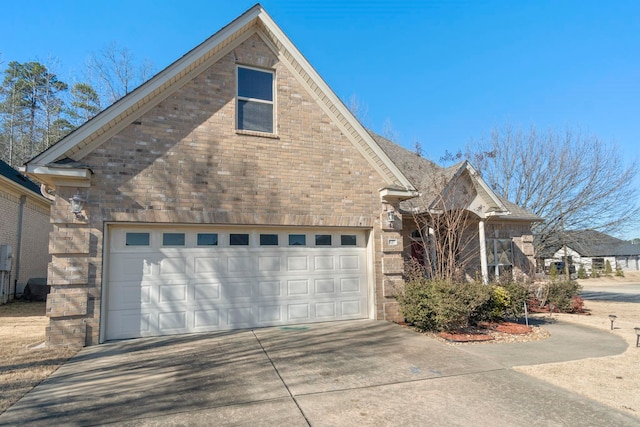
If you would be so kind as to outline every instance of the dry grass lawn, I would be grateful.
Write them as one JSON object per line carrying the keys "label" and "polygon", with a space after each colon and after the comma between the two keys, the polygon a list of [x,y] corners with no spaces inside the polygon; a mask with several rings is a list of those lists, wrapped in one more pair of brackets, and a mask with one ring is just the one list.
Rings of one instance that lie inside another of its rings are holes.
{"label": "dry grass lawn", "polygon": [[45,329],[49,320],[45,315],[45,302],[31,302],[17,301],[0,306],[0,413],[5,411],[25,394],[55,371],[58,367],[77,352],[77,350],[64,348],[46,348],[40,345],[45,341]]}
{"label": "dry grass lawn", "polygon": [[[636,335],[633,328],[640,325],[640,304],[636,303],[597,301],[585,301],[585,307],[591,315],[554,314],[553,317],[572,322],[590,326],[618,335],[630,345],[622,355],[532,366],[525,366],[514,368],[517,370],[634,415],[640,417],[640,348],[636,347]],[[640,283],[640,272],[625,273],[625,277],[612,277],[579,281],[585,286],[591,285],[603,287],[621,285],[628,283]],[[611,313],[617,315],[613,331],[608,317]]]}

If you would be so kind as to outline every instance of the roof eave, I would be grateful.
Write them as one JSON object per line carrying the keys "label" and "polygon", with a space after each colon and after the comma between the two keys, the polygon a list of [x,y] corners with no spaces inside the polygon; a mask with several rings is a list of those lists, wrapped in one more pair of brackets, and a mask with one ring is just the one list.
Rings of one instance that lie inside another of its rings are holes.
{"label": "roof eave", "polygon": [[28,164],[22,169],[24,174],[42,183],[54,188],[60,186],[90,187],[92,171],[88,168],[76,167],[57,167],[49,165],[32,164]]}

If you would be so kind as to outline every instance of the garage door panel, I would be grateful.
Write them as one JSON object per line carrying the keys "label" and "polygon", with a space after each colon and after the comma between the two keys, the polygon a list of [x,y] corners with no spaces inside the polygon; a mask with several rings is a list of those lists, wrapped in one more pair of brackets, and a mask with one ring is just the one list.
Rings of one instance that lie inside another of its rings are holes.
{"label": "garage door panel", "polygon": [[228,273],[236,276],[251,275],[254,270],[253,266],[254,262],[253,258],[249,256],[229,256],[227,259]]}
{"label": "garage door panel", "polygon": [[[367,318],[368,304],[365,233],[361,231],[351,231],[347,234],[357,234],[360,247],[342,246],[340,236],[334,233],[333,246],[314,247],[314,233],[307,232],[307,241],[311,246],[288,246],[286,233],[280,232],[280,246],[271,245],[259,246],[258,231],[250,235],[249,240],[254,246],[229,246],[229,236],[219,229],[210,231],[219,235],[215,246],[198,246],[196,232],[185,231],[185,247],[161,247],[162,232],[176,233],[176,228],[136,228],[137,232],[150,234],[150,246],[135,248],[124,246],[126,227],[114,227],[113,232],[120,235],[119,239],[112,238],[108,262],[108,281],[106,289],[106,339],[114,339],[175,334],[347,319]],[[292,230],[287,232],[304,234],[304,231]],[[264,234],[274,234],[274,230],[266,230]]]}
{"label": "garage door panel", "polygon": [[258,319],[260,323],[281,322],[282,320],[282,313],[280,305],[267,305],[258,307],[259,319]]}
{"label": "garage door panel", "polygon": [[159,286],[159,294],[158,301],[159,303],[178,302],[186,302],[188,289],[186,283],[182,284],[164,284]]}
{"label": "garage door panel", "polygon": [[176,312],[162,312],[158,313],[158,330],[161,334],[170,333],[174,333],[178,330],[186,332],[187,330],[187,311],[178,311]]}
{"label": "garage door panel", "polygon": [[315,279],[315,294],[318,295],[335,294],[336,290],[335,282],[336,282],[334,278],[323,278],[321,279]]}
{"label": "garage door panel", "polygon": [[291,280],[287,281],[287,295],[292,296],[309,296],[309,281],[305,279],[302,280]]}
{"label": "garage door panel", "polygon": [[194,328],[215,328],[220,326],[220,310],[216,309],[203,309],[199,310],[194,310]]}
{"label": "garage door panel", "polygon": [[341,311],[343,316],[358,316],[361,312],[362,308],[360,300],[348,300],[344,301],[341,301]]}
{"label": "garage door panel", "polygon": [[311,320],[310,313],[310,303],[300,303],[296,304],[287,304],[287,320],[291,321],[302,322]]}
{"label": "garage door panel", "polygon": [[160,275],[183,274],[187,272],[187,259],[180,257],[181,258],[175,257],[171,258],[164,258],[160,260],[159,271]]}
{"label": "garage door panel", "polygon": [[108,328],[112,335],[110,337],[113,339],[124,339],[134,337],[150,335],[151,331],[151,317],[148,313],[130,312],[117,312],[109,318]]}
{"label": "garage door panel", "polygon": [[258,273],[271,272],[269,273],[276,272],[281,272],[281,263],[282,257],[278,255],[279,256],[258,256]]}
{"label": "garage door panel", "polygon": [[153,273],[152,269],[153,263],[147,255],[137,256],[121,254],[112,257],[111,262],[117,263],[120,268],[110,273],[110,279],[114,281],[139,280],[145,277],[151,277]]}
{"label": "garage door panel", "polygon": [[340,278],[340,293],[359,293],[362,291],[360,278],[356,277],[349,278]]}
{"label": "garage door panel", "polygon": [[279,297],[282,293],[281,291],[282,281],[278,280],[271,281],[262,281],[258,283],[258,298],[271,297]]}
{"label": "garage door panel", "polygon": [[221,298],[220,287],[220,283],[193,283],[194,293],[193,301],[219,301]]}
{"label": "garage door panel", "polygon": [[340,270],[360,270],[360,260],[358,255],[340,255],[339,260]]}
{"label": "garage door panel", "polygon": [[314,256],[314,269],[317,271],[332,271],[335,269],[334,256],[332,255],[326,255],[322,256]]}
{"label": "garage door panel", "polygon": [[197,274],[224,273],[224,270],[221,261],[221,257],[195,257],[194,259],[195,263],[194,268],[194,273]]}
{"label": "garage door panel", "polygon": [[334,301],[330,301],[326,302],[320,302],[315,304],[316,318],[321,319],[328,319],[335,318],[337,314],[337,303]]}
{"label": "garage door panel", "polygon": [[115,283],[111,283],[111,290],[109,294],[108,302],[110,307],[117,307],[120,309],[137,309],[146,304],[151,303],[151,294],[152,290],[151,286],[142,285],[138,282],[119,282]]}
{"label": "garage door panel", "polygon": [[305,272],[309,271],[309,257],[306,255],[287,256],[287,271],[290,272],[297,272],[295,273]]}
{"label": "garage door panel", "polygon": [[248,299],[252,297],[253,293],[253,284],[245,282],[237,282],[233,283],[229,283],[224,285],[223,290],[224,299],[229,301],[241,299]]}
{"label": "garage door panel", "polygon": [[249,304],[248,306],[231,308],[227,309],[227,322],[229,326],[238,328],[249,325],[253,325],[255,321],[252,308]]}

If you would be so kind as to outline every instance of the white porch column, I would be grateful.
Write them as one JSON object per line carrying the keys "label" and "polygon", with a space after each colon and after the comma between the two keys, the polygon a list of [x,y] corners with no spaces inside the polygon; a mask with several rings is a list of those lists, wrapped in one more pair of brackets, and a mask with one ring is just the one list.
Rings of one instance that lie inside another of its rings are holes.
{"label": "white porch column", "polygon": [[435,231],[432,227],[428,227],[428,237],[430,256],[431,271],[435,273],[437,266],[437,252],[435,238]]}
{"label": "white porch column", "polygon": [[487,255],[486,247],[485,228],[485,221],[480,219],[479,224],[479,233],[480,253],[481,269],[482,279],[484,284],[488,284],[489,278],[488,274]]}

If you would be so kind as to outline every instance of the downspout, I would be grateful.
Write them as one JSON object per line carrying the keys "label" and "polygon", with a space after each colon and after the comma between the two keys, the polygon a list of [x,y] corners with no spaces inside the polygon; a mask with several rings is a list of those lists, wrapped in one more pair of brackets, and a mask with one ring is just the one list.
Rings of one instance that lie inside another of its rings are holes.
{"label": "downspout", "polygon": [[15,300],[17,289],[17,284],[19,279],[20,269],[21,242],[22,237],[24,209],[27,198],[25,194],[20,197],[20,201],[18,213],[18,226],[16,240],[16,248],[15,253],[16,261],[14,285],[14,291],[13,289],[14,298]]}

